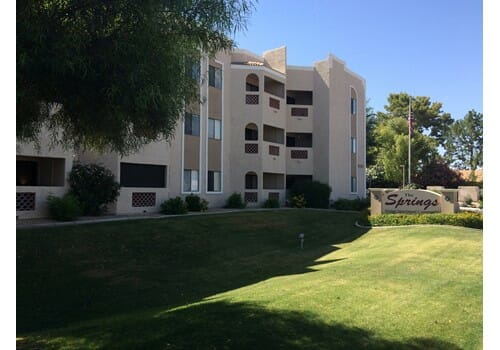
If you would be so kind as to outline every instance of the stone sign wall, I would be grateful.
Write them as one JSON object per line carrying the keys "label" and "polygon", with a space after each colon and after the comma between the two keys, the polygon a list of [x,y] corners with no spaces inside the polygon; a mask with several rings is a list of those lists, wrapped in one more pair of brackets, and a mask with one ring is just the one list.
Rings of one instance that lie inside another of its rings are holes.
{"label": "stone sign wall", "polygon": [[432,213],[436,212],[447,213],[453,213],[458,212],[458,190],[448,189],[440,189],[435,191],[423,190],[408,190],[390,189],[370,188],[371,198],[371,214],[376,215],[386,213]]}

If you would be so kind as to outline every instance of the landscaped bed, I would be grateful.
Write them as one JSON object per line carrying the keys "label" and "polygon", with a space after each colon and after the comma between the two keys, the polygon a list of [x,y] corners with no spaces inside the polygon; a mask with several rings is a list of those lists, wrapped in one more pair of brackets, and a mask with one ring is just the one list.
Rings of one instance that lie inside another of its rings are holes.
{"label": "landscaped bed", "polygon": [[[459,227],[411,227],[370,230],[354,227],[358,214],[300,209],[292,210],[197,216],[24,230],[17,231],[17,318],[18,348],[69,349],[394,349],[480,349],[482,345],[482,231]],[[304,248],[300,248],[299,233],[305,233]]]}

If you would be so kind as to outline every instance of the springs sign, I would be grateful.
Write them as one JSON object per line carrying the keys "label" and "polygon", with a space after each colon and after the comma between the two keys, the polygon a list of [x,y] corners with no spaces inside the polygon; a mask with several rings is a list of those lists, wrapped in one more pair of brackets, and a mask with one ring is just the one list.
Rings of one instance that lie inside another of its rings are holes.
{"label": "springs sign", "polygon": [[444,189],[440,191],[442,193],[426,190],[409,190],[387,189],[379,189],[371,188],[371,205],[372,215],[387,213],[434,213],[436,212],[451,213],[458,211],[457,190],[449,189]]}
{"label": "springs sign", "polygon": [[441,195],[432,191],[422,190],[399,190],[386,194],[383,204],[384,208],[384,212],[419,212],[423,213],[430,212],[440,212],[441,210],[440,204],[441,200]]}

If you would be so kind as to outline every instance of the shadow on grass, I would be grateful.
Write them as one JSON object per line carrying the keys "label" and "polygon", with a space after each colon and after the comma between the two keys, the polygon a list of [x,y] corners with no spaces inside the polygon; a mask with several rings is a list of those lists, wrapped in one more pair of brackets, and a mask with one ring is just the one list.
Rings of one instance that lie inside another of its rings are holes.
{"label": "shadow on grass", "polygon": [[327,324],[316,319],[314,315],[296,312],[271,311],[248,303],[229,303],[222,301],[216,301],[165,312],[144,314],[117,318],[110,322],[93,326],[89,325],[69,330],[52,331],[46,336],[41,335],[18,342],[18,349],[32,349],[37,347],[45,349],[69,348],[74,349],[289,349],[377,349],[420,350],[428,349],[459,350],[456,345],[433,338],[413,338],[406,341],[384,339],[365,329],[349,327],[338,323]]}
{"label": "shadow on grass", "polygon": [[[194,217],[166,220],[134,221],[33,230],[17,231],[17,334],[66,326],[76,322],[158,308],[171,308],[197,302],[209,296],[256,283],[277,276],[314,272],[315,267],[338,260],[316,261],[339,248],[334,245],[352,241],[367,231],[353,226],[357,214],[297,210]],[[299,248],[298,232],[306,234],[304,249]]]}

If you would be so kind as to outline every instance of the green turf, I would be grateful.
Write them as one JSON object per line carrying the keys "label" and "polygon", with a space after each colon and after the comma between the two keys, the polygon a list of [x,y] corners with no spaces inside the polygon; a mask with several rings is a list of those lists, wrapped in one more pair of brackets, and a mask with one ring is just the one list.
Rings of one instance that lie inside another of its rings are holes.
{"label": "green turf", "polygon": [[[17,231],[17,317],[18,349],[360,349],[480,349],[482,345],[482,231],[455,227],[413,227],[365,230],[353,226],[357,214],[307,210],[289,210],[171,218]],[[305,248],[300,250],[298,235],[305,232]]]}

